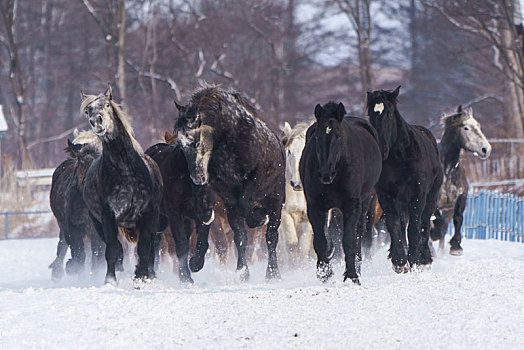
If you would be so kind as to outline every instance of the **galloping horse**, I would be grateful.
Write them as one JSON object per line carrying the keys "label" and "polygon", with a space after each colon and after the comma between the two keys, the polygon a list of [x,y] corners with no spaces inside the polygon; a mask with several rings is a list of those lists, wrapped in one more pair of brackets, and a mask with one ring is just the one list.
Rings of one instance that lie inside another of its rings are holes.
{"label": "galloping horse", "polygon": [[342,242],[346,267],[344,274],[344,281],[349,278],[356,284],[360,284],[359,280],[361,255],[361,238],[366,229],[367,215],[376,208],[370,206],[374,187],[380,176],[382,167],[382,159],[376,131],[365,119],[345,116],[346,112],[342,103],[330,102],[323,106],[317,105],[315,109],[316,122],[307,130],[306,143],[300,162],[300,175],[307,203],[307,213],[314,232],[314,248],[317,255],[317,277],[325,283],[333,274],[330,262],[334,249],[333,241],[326,232],[332,218],[332,210],[336,208],[342,212],[343,226]]}
{"label": "galloping horse", "polygon": [[[410,266],[431,264],[432,259],[428,244],[431,216],[435,211],[443,175],[436,140],[429,130],[423,127],[409,124],[403,119],[397,108],[397,99],[399,92],[400,86],[391,92],[383,90],[375,91],[367,94],[367,112],[371,123],[378,132],[383,159],[382,173],[376,187],[378,198],[385,215],[387,228],[391,236],[390,255],[394,270],[398,273],[410,271]],[[407,257],[405,248],[406,240],[405,236],[406,225],[409,221],[407,230],[409,245]]]}
{"label": "galloping horse", "polygon": [[62,162],[55,170],[53,174],[50,195],[50,205],[60,229],[59,240],[57,247],[57,257],[49,267],[52,269],[52,278],[56,280],[63,276],[63,262],[69,246],[71,253],[71,257],[66,264],[66,273],[71,274],[77,274],[83,271],[85,260],[84,237],[89,237],[91,241],[92,261],[92,271],[99,269],[102,262],[105,246],[96,232],[91,220],[85,203],[82,196],[82,189],[86,172],[92,163],[101,154],[101,143],[91,131],[79,132],[75,130],[73,143],[68,139],[68,145],[65,150],[69,154],[69,158]]}
{"label": "galloping horse", "polygon": [[251,228],[267,224],[266,239],[268,250],[268,265],[266,271],[266,279],[280,278],[277,262],[276,249],[281,218],[281,211],[285,198],[285,161],[283,149],[277,136],[257,117],[254,109],[243,96],[236,92],[226,91],[214,86],[207,86],[194,92],[188,105],[184,106],[177,105],[179,115],[175,128],[178,132],[178,141],[184,150],[193,182],[198,185],[210,184],[212,189],[223,201],[226,208],[229,224],[234,232],[234,238],[238,253],[237,266],[241,280],[246,280],[250,277],[245,254],[248,243],[245,223]]}
{"label": "galloping horse", "polygon": [[285,121],[284,128],[284,134],[281,139],[281,141],[285,149],[286,159],[286,200],[282,212],[282,221],[279,231],[279,243],[283,246],[283,250],[290,256],[290,262],[295,262],[308,260],[312,249],[312,242],[313,236],[311,226],[307,217],[307,206],[300,178],[299,167],[300,160],[305,144],[306,132],[309,126],[307,123],[299,123],[293,128]]}
{"label": "galloping horse", "polygon": [[460,164],[460,155],[462,148],[484,159],[488,158],[491,152],[491,146],[482,132],[480,125],[473,115],[472,107],[463,110],[459,104],[456,113],[441,118],[444,131],[442,138],[439,144],[440,159],[444,172],[444,180],[439,194],[438,209],[435,213],[434,227],[431,231],[431,240],[440,240],[439,245],[440,250],[444,250],[445,236],[450,221],[453,217],[454,229],[454,234],[450,242],[450,255],[462,255],[463,251],[461,244],[461,229],[469,186],[464,168]]}
{"label": "galloping horse", "polygon": [[81,111],[89,121],[92,130],[102,142],[102,155],[94,161],[87,171],[83,192],[83,197],[97,232],[107,245],[105,255],[107,264],[106,283],[116,283],[115,267],[118,257],[122,255],[122,246],[117,238],[119,227],[133,231],[138,237],[137,247],[139,260],[134,273],[136,279],[154,278],[154,250],[151,243],[152,237],[157,231],[159,220],[159,209],[162,193],[162,179],[157,164],[148,156],[144,154],[142,149],[136,140],[128,117],[112,97],[111,86],[101,95],[82,95]]}
{"label": "galloping horse", "polygon": [[[169,223],[170,230],[174,240],[178,262],[178,271],[181,282],[193,283],[190,271],[196,272],[203,268],[205,255],[209,246],[208,242],[209,224],[214,220],[213,205],[213,195],[206,189],[207,185],[197,186],[191,180],[186,160],[181,147],[177,145],[171,146],[166,143],[159,143],[152,146],[145,151],[158,165],[163,178],[163,191],[161,211]],[[196,250],[188,265],[189,239],[193,230],[193,221],[196,225],[197,235]]]}

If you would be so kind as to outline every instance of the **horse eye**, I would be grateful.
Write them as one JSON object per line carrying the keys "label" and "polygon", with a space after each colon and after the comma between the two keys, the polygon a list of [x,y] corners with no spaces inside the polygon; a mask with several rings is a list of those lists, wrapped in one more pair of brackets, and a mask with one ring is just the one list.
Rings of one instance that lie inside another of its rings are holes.
{"label": "horse eye", "polygon": [[198,148],[199,148],[201,143],[199,140],[197,143],[196,141],[195,147]]}
{"label": "horse eye", "polygon": [[87,115],[89,114],[87,108],[84,113]]}
{"label": "horse eye", "polygon": [[465,125],[464,130],[468,131],[470,129],[466,126]]}
{"label": "horse eye", "polygon": [[106,108],[109,108],[110,106],[109,102],[106,103]]}

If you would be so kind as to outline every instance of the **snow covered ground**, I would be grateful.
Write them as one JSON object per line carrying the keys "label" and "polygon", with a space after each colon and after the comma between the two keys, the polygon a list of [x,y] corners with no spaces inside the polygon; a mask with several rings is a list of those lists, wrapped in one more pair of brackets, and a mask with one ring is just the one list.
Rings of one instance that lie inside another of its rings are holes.
{"label": "snow covered ground", "polygon": [[343,267],[337,264],[335,280],[326,284],[316,281],[313,263],[302,270],[282,270],[283,281],[269,284],[264,282],[265,263],[258,263],[251,267],[251,282],[240,284],[231,266],[224,267],[209,260],[203,270],[195,275],[195,286],[183,287],[169,269],[160,273],[157,281],[137,291],[132,287],[130,271],[118,275],[119,283],[117,287],[103,285],[104,273],[80,278],[67,277],[58,284],[51,281],[48,266],[54,257],[57,239],[30,239],[23,240],[0,241],[0,349],[55,348],[94,349],[180,348],[197,349],[252,348],[261,349],[341,349],[394,349],[457,348],[522,349],[524,345],[524,245],[510,242],[469,240],[464,242],[465,255],[461,257],[443,255],[436,259],[430,271],[398,275],[393,272],[384,250],[378,251],[373,262],[364,264],[361,278],[362,286],[342,282]]}

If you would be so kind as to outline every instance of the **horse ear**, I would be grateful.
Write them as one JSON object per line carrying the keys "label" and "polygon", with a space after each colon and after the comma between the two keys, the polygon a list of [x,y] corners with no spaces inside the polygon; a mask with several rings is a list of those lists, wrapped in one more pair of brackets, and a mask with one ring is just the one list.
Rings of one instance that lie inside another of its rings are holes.
{"label": "horse ear", "polygon": [[176,100],[174,100],[174,103],[178,111],[182,111],[184,110],[184,106],[178,104]]}
{"label": "horse ear", "polygon": [[75,138],[79,135],[79,131],[76,127],[73,131],[73,135]]}
{"label": "horse ear", "polygon": [[287,144],[289,140],[289,139],[288,135],[284,134],[281,138],[280,140],[283,146],[285,147]]}
{"label": "horse ear", "polygon": [[463,112],[462,105],[459,105],[457,108],[457,113],[462,113]]}
{"label": "horse ear", "polygon": [[337,120],[342,121],[342,120],[346,114],[346,111],[344,106],[342,102],[340,102],[337,107]]}
{"label": "horse ear", "polygon": [[112,88],[110,84],[111,83],[108,83],[108,87],[104,94],[105,96],[108,100],[112,100]]}
{"label": "horse ear", "polygon": [[319,104],[318,103],[315,107],[314,114],[316,119],[318,120],[320,118],[323,111],[323,109],[321,105]]}
{"label": "horse ear", "polygon": [[401,85],[399,85],[390,95],[393,101],[396,100],[399,94],[399,92]]}
{"label": "horse ear", "polygon": [[80,92],[81,96],[81,100],[82,102],[86,99],[87,95],[81,90]]}
{"label": "horse ear", "polygon": [[284,133],[286,136],[290,134],[292,130],[292,129],[289,123],[286,121],[284,124]]}
{"label": "horse ear", "polygon": [[74,145],[68,137],[67,142],[67,146],[71,149],[72,149]]}
{"label": "horse ear", "polygon": [[471,106],[466,109],[466,114],[470,116],[473,116],[473,111]]}

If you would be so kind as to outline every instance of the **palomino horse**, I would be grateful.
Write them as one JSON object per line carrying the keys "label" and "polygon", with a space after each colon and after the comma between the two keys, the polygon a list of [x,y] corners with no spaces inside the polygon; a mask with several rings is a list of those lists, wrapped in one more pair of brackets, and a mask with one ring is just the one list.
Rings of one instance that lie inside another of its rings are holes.
{"label": "palomino horse", "polygon": [[380,176],[382,167],[382,158],[376,131],[365,119],[345,116],[346,112],[342,103],[330,102],[323,106],[317,105],[315,109],[316,122],[307,130],[306,143],[300,162],[300,175],[307,203],[307,213],[314,232],[314,248],[317,255],[317,277],[324,282],[332,276],[333,272],[330,260],[334,251],[333,241],[326,232],[332,218],[332,211],[336,208],[342,213],[343,229],[342,240],[346,269],[344,273],[344,281],[349,278],[356,284],[360,284],[361,238],[366,229],[367,217],[375,208],[371,206],[374,187]]}
{"label": "palomino horse", "polygon": [[155,250],[152,244],[152,237],[156,234],[159,221],[159,214],[162,192],[162,179],[158,166],[149,156],[145,155],[141,147],[135,139],[129,119],[122,109],[113,100],[110,85],[104,94],[96,95],[82,95],[81,111],[88,120],[92,130],[102,142],[102,155],[92,163],[87,172],[83,192],[83,197],[97,231],[107,245],[105,255],[107,264],[106,283],[116,283],[115,267],[117,260],[122,254],[122,246],[118,239],[118,228],[121,227],[136,234],[137,238],[138,263],[134,275],[136,279],[154,278],[154,260]]}
{"label": "palomino horse", "polygon": [[279,247],[280,255],[289,255],[291,264],[309,260],[312,247],[313,232],[307,216],[307,208],[306,201],[302,187],[299,170],[299,163],[305,144],[306,132],[310,124],[305,123],[299,123],[293,128],[285,121],[284,128],[284,134],[281,139],[281,141],[285,149],[286,159],[286,200],[282,212],[282,221],[279,231]]}
{"label": "palomino horse", "polygon": [[445,236],[450,220],[453,219],[454,229],[454,234],[450,242],[450,255],[462,255],[463,251],[461,244],[461,229],[469,186],[464,168],[460,164],[460,154],[462,149],[480,157],[484,159],[488,158],[491,152],[491,146],[482,132],[479,122],[473,117],[473,111],[471,107],[464,110],[459,104],[456,113],[442,117],[441,121],[445,131],[439,144],[440,159],[444,172],[444,180],[439,193],[438,209],[435,213],[434,227],[431,232],[431,240],[439,240],[439,250],[444,250]]}
{"label": "palomino horse", "polygon": [[[400,86],[391,92],[383,90],[375,91],[367,94],[367,112],[371,123],[378,132],[383,158],[383,164],[381,176],[376,186],[376,190],[380,204],[385,214],[387,228],[391,237],[390,255],[394,270],[398,273],[410,271],[410,266],[421,265],[429,265],[433,262],[428,244],[430,227],[430,219],[436,209],[439,191],[442,181],[442,172],[436,140],[429,130],[420,126],[408,124],[402,117],[397,108],[397,99],[399,92]],[[406,240],[405,236],[406,225],[409,221],[407,231],[409,244],[407,256],[405,251]]]}
{"label": "palomino horse", "polygon": [[210,184],[211,188],[223,201],[226,208],[229,224],[234,232],[234,238],[238,253],[237,268],[241,280],[248,280],[249,272],[246,260],[247,236],[245,225],[252,228],[267,224],[266,239],[268,250],[268,263],[266,271],[266,279],[280,278],[277,262],[276,248],[278,241],[278,230],[281,219],[281,211],[285,198],[285,161],[283,149],[277,136],[257,117],[254,109],[243,96],[236,92],[226,91],[214,86],[207,86],[194,92],[187,107],[178,105],[179,115],[176,125],[178,140],[184,150],[193,182],[198,185]]}
{"label": "palomino horse", "polygon": [[69,154],[69,158],[62,162],[53,173],[50,195],[50,205],[60,229],[59,240],[57,247],[57,257],[49,267],[52,269],[52,278],[56,280],[63,276],[63,262],[69,246],[71,253],[71,258],[66,264],[66,273],[71,274],[77,274],[84,270],[85,257],[84,238],[89,237],[91,242],[92,258],[92,271],[98,269],[103,263],[103,254],[105,250],[105,246],[96,232],[89,216],[87,208],[82,196],[82,189],[86,172],[94,160],[100,155],[102,145],[96,136],[90,131],[79,132],[75,130],[73,143],[68,139],[68,145],[65,150]]}

